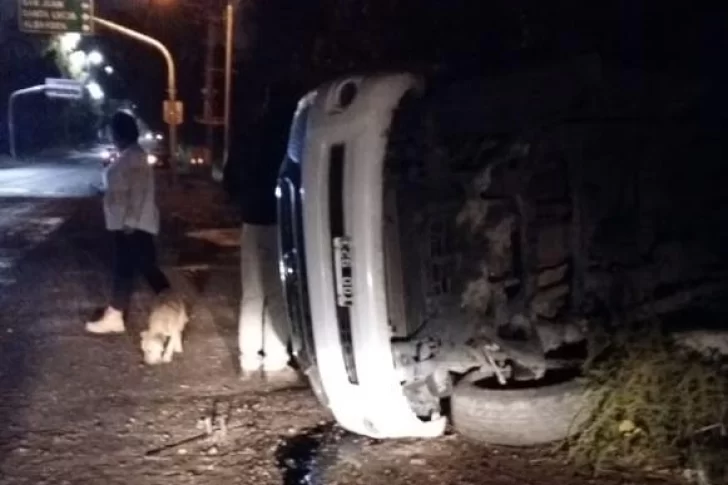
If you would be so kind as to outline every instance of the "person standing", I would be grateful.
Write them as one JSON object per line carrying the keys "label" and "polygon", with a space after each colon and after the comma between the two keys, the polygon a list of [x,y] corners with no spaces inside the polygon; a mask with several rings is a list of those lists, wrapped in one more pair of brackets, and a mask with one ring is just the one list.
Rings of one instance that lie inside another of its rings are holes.
{"label": "person standing", "polygon": [[112,141],[119,151],[119,158],[107,168],[105,173],[103,205],[106,229],[112,234],[114,255],[113,270],[113,293],[111,301],[100,319],[86,323],[86,331],[97,334],[121,333],[125,331],[124,316],[128,309],[137,273],[141,273],[157,295],[171,288],[169,282],[157,264],[155,237],[159,231],[159,213],[156,201],[153,169],[147,163],[146,154],[138,143],[139,131],[136,119],[128,112],[120,111],[113,115],[110,124]]}
{"label": "person standing", "polygon": [[266,110],[255,125],[256,131],[249,132],[238,143],[245,144],[245,157],[238,161],[241,169],[237,189],[241,210],[241,294],[238,330],[240,368],[243,376],[251,376],[261,370],[268,377],[285,378],[296,377],[295,371],[289,365],[291,358],[289,351],[290,334],[278,269],[278,247],[275,191],[277,175],[285,150],[292,109],[289,102],[273,97],[279,100],[275,105]]}

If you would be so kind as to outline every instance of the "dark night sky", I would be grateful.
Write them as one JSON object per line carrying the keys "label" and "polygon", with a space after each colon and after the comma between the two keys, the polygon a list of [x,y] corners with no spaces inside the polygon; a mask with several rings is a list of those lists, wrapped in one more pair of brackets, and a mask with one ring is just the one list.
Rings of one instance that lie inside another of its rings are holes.
{"label": "dark night sky", "polygon": [[[386,0],[374,1],[350,0],[346,2],[331,0],[267,0],[256,4],[252,22],[246,25],[255,29],[254,55],[252,61],[258,71],[267,71],[278,65],[273,77],[285,77],[291,54],[313,38],[321,38],[327,45],[327,54],[349,60],[351,65],[365,66],[377,62],[389,66],[434,62],[454,64],[460,67],[486,66],[492,62],[513,62],[525,51],[535,58],[561,57],[586,51],[597,52],[607,59],[636,66],[643,65],[676,71],[693,70],[716,73],[722,71],[719,60],[728,46],[726,30],[722,22],[728,12],[725,7],[689,2],[646,2],[619,0],[599,3],[567,0],[538,1],[534,0],[511,1],[439,0]],[[148,0],[97,0],[97,13],[113,19],[118,15],[152,19],[152,27],[173,23],[174,2],[167,1],[151,10],[142,7],[153,3]],[[202,41],[203,31],[180,22],[186,38]],[[1,0],[0,11],[5,18],[11,16],[16,7],[16,0]],[[171,49],[177,53],[186,48],[172,40]],[[245,24],[241,24],[238,40],[243,41]],[[100,39],[107,39],[115,35],[100,31]]]}
{"label": "dark night sky", "polygon": [[[461,71],[487,73],[498,67],[513,67],[525,59],[550,60],[583,53],[599,53],[605,62],[666,71],[679,75],[726,77],[721,59],[728,48],[728,37],[723,20],[728,17],[726,7],[683,2],[646,2],[619,0],[598,3],[568,0],[479,1],[475,0],[352,0],[258,0],[238,28],[240,44],[250,31],[247,55],[238,64],[239,101],[248,105],[263,98],[261,85],[283,85],[293,98],[326,78],[351,69],[400,68],[428,65],[449,65]],[[148,0],[97,0],[97,13],[122,23],[141,23],[168,44],[179,62],[181,96],[188,101],[188,115],[199,113],[199,91],[202,81],[201,50],[203,28],[189,24],[190,16],[174,21],[175,2],[164,0],[166,5],[147,10]],[[157,52],[114,34],[102,32],[87,42],[100,44],[129,90],[129,95],[145,105],[150,117],[159,117],[159,103],[165,91],[165,70]],[[16,0],[0,0],[0,15],[9,18],[16,7]]]}

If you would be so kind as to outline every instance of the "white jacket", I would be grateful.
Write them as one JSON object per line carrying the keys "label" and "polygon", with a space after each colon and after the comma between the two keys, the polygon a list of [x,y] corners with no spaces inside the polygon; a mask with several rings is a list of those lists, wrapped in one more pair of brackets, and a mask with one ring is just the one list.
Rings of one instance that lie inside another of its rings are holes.
{"label": "white jacket", "polygon": [[153,169],[148,165],[145,152],[138,144],[133,144],[120,153],[119,158],[106,169],[103,177],[104,189],[104,211],[106,228],[111,231],[130,229],[137,229],[153,234],[157,234],[159,230],[159,215],[156,200]]}

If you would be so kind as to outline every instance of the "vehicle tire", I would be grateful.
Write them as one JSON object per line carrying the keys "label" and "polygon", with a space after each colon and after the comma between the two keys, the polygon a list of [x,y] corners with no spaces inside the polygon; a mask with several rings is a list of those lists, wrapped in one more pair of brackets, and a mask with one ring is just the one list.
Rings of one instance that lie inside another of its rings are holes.
{"label": "vehicle tire", "polygon": [[461,381],[455,388],[451,398],[451,406],[453,425],[458,432],[468,439],[482,443],[509,446],[530,446],[544,444],[564,439],[577,432],[590,417],[592,401],[582,379],[572,379],[565,382],[537,385],[523,389],[500,389],[495,386],[489,388],[467,380]]}

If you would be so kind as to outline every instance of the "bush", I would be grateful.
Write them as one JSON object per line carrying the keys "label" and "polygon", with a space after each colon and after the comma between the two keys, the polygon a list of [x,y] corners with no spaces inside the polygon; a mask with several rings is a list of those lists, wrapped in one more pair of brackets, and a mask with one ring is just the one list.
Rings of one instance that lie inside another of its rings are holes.
{"label": "bush", "polygon": [[728,380],[716,361],[677,347],[663,333],[658,324],[625,330],[610,339],[610,343],[592,354],[594,358],[587,363],[587,372],[597,400],[596,410],[582,432],[569,443],[569,457],[578,464],[589,466],[597,473],[608,468],[634,467],[659,468],[680,466],[712,475],[718,483],[728,483],[728,466],[718,457],[725,456],[728,396]]}

